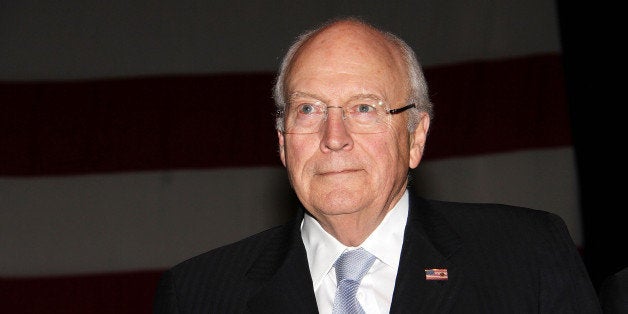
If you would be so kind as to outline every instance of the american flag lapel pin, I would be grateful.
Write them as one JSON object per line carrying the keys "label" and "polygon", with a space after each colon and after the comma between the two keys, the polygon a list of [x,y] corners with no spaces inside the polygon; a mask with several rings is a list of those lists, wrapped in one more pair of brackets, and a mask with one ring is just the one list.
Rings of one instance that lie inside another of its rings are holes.
{"label": "american flag lapel pin", "polygon": [[425,269],[425,274],[426,280],[430,281],[433,280],[448,280],[448,273],[447,269]]}

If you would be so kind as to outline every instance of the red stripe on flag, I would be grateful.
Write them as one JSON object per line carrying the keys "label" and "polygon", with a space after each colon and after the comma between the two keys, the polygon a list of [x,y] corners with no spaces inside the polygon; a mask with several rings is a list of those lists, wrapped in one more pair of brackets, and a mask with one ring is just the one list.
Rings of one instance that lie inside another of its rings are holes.
{"label": "red stripe on flag", "polygon": [[[53,175],[167,169],[264,166],[280,166],[277,150],[271,91],[274,75],[270,73],[203,75],[58,82],[0,82],[0,175]],[[440,158],[527,149],[570,145],[571,141],[560,55],[543,55],[508,60],[476,62],[427,68],[426,75],[436,114],[430,133],[425,159]]]}
{"label": "red stripe on flag", "polygon": [[152,313],[152,305],[158,281],[163,271],[144,271],[104,274],[97,274],[51,277],[27,278],[0,278],[0,298],[4,312],[9,313],[89,313],[93,314],[104,313],[127,313],[131,314]]}

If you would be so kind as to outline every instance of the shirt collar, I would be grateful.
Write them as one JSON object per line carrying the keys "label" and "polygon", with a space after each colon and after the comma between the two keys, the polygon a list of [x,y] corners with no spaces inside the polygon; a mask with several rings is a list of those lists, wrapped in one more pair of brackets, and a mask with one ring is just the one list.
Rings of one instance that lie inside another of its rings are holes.
{"label": "shirt collar", "polygon": [[[392,268],[397,270],[399,263],[405,227],[408,215],[409,199],[408,193],[406,190],[402,197],[392,210],[388,212],[380,224],[362,244],[361,246],[379,259],[378,260]],[[322,228],[317,220],[310,215],[306,213],[301,225],[301,235],[307,253],[307,257],[314,288],[316,290],[324,278],[331,269],[336,260],[348,247],[341,243]]]}

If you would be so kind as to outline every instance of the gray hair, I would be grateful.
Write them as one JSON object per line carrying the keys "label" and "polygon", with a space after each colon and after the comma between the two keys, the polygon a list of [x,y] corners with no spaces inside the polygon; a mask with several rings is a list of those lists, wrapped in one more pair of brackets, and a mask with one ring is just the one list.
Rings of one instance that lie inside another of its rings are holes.
{"label": "gray hair", "polygon": [[286,103],[286,93],[285,86],[287,75],[290,71],[295,56],[302,46],[311,38],[326,29],[332,25],[343,21],[347,21],[363,25],[378,32],[383,35],[386,40],[398,49],[401,54],[408,74],[408,78],[410,89],[407,102],[416,104],[417,109],[409,110],[408,130],[413,131],[416,127],[420,119],[419,112],[424,112],[433,118],[433,106],[429,98],[427,85],[420,65],[414,51],[407,43],[397,36],[389,32],[383,31],[364,21],[354,17],[335,19],[327,22],[314,29],[305,32],[298,36],[285,55],[280,66],[273,90],[273,95],[277,112],[276,121],[276,129],[279,131],[284,131],[284,110]]}

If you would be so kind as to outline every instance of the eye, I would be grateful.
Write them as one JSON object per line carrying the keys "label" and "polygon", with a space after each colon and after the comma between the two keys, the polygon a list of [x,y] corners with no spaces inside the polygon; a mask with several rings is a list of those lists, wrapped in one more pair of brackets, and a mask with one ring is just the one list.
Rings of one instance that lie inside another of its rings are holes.
{"label": "eye", "polygon": [[299,106],[298,111],[299,113],[308,115],[314,113],[315,109],[315,107],[314,105],[309,103],[306,103]]}
{"label": "eye", "polygon": [[360,104],[356,106],[356,112],[359,113],[375,113],[376,109],[374,106],[367,104]]}

